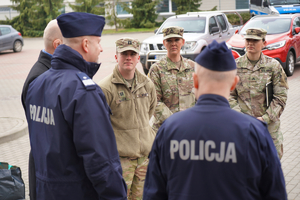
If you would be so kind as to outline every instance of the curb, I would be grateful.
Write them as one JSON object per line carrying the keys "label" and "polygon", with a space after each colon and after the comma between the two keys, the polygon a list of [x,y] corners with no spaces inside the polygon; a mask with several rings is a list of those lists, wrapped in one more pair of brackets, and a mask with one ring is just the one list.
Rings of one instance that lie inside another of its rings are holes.
{"label": "curb", "polygon": [[[0,117],[0,128],[2,127],[2,130],[0,129],[0,144],[2,144],[19,138],[20,137],[25,135],[28,134],[28,126],[26,121],[22,119],[18,118],[4,117]],[[6,131],[5,129],[6,127]]]}

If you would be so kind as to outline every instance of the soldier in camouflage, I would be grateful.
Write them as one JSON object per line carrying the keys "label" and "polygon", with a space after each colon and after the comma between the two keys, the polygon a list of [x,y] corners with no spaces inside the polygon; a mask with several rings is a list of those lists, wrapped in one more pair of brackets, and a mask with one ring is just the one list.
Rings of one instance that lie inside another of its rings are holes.
{"label": "soldier in camouflage", "polygon": [[115,57],[118,63],[115,68],[112,74],[101,80],[99,84],[104,93],[112,112],[111,119],[112,126],[115,134],[117,145],[123,172],[123,177],[127,185],[127,195],[129,200],[138,200],[142,199],[144,183],[149,160],[148,155],[155,137],[155,133],[150,126],[149,121],[154,112],[156,104],[156,93],[154,85],[150,79],[135,68],[140,59],[139,52],[140,44],[138,40],[126,37],[116,41],[116,45],[117,51]]}
{"label": "soldier in camouflage", "polygon": [[148,75],[153,82],[155,86],[157,97],[157,105],[155,109],[154,117],[151,118],[152,127],[156,132],[164,120],[174,113],[184,110],[190,107],[194,106],[196,100],[193,91],[192,93],[193,86],[193,82],[192,75],[194,71],[195,62],[182,57],[180,54],[181,47],[184,45],[185,41],[183,38],[184,29],[180,27],[174,26],[163,29],[163,43],[167,50],[167,55],[158,62],[152,65],[149,71]]}
{"label": "soldier in camouflage", "polygon": [[[280,117],[285,107],[287,99],[287,92],[288,88],[287,77],[279,62],[271,57],[266,56],[262,53],[262,49],[266,44],[265,37],[267,32],[263,29],[251,28],[246,30],[245,40],[246,54],[236,59],[237,69],[237,73],[240,79],[239,83],[237,84],[236,89],[232,91],[229,101],[232,108],[238,111],[255,117],[260,120],[265,122],[268,124],[268,128],[277,150],[280,159],[283,155],[283,136],[280,127]],[[266,84],[270,82],[273,89],[273,98],[269,106],[267,106],[266,95]]]}

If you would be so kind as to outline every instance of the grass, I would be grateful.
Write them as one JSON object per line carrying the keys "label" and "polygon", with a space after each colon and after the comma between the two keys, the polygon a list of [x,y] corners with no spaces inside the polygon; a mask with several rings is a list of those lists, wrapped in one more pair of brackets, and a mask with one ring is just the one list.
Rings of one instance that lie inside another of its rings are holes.
{"label": "grass", "polygon": [[154,34],[154,30],[158,28],[156,27],[152,28],[138,28],[122,29],[118,29],[118,31],[117,31],[114,29],[104,29],[102,33],[103,34],[110,34],[125,33],[141,32],[153,32]]}

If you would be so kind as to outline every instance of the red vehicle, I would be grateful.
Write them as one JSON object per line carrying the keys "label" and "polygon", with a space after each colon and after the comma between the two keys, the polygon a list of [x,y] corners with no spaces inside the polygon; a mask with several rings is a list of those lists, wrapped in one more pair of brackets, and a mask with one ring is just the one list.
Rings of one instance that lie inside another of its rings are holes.
{"label": "red vehicle", "polygon": [[248,28],[262,28],[267,31],[266,40],[267,44],[263,50],[262,49],[263,54],[274,58],[280,62],[288,77],[293,75],[294,69],[294,64],[300,60],[300,14],[293,14],[291,15],[264,15],[252,17],[240,30],[227,41],[227,45],[232,51],[235,58],[236,58],[245,54],[245,42],[244,38],[245,32]]}

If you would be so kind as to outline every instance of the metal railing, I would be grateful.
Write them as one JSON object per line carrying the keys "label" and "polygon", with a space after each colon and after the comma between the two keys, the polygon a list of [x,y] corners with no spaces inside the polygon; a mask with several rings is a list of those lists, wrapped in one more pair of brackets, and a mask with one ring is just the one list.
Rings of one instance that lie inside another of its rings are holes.
{"label": "metal railing", "polygon": [[162,55],[166,55],[167,53],[167,51],[165,50],[157,50],[155,51],[149,51],[146,55],[145,68],[148,69],[149,69],[148,64],[149,63],[151,63],[150,66],[155,62],[159,61],[160,60],[154,59],[149,59],[149,56],[155,55],[153,56]]}

